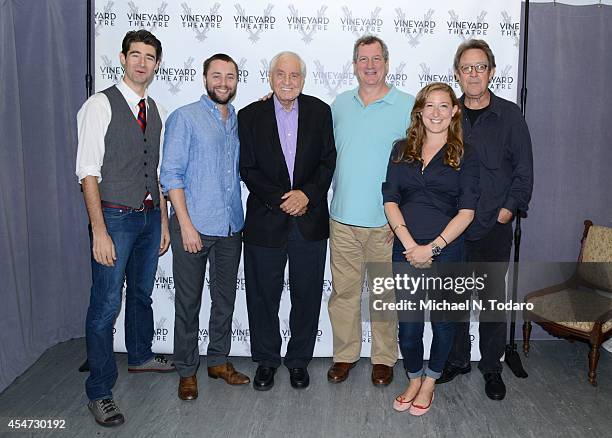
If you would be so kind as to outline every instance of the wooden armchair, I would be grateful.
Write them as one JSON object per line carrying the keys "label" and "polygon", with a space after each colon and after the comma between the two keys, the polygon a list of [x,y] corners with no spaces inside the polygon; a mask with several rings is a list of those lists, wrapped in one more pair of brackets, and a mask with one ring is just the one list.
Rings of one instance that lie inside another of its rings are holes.
{"label": "wooden armchair", "polygon": [[532,321],[539,325],[551,335],[572,341],[577,340],[590,343],[588,379],[591,384],[596,387],[596,370],[600,354],[600,345],[612,336],[612,227],[594,226],[590,220],[584,220],[585,227],[581,241],[581,249],[576,269],[571,278],[562,283],[526,294],[525,303],[532,303],[535,307],[530,311],[524,310],[523,339],[523,351],[527,357],[529,351],[529,341]]}

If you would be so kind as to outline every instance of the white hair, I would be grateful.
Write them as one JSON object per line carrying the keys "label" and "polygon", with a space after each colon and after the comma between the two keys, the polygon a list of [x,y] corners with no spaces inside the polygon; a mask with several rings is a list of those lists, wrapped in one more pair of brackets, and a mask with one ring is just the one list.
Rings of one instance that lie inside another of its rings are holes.
{"label": "white hair", "polygon": [[280,59],[284,56],[293,56],[297,58],[300,64],[300,70],[304,79],[306,76],[306,64],[299,55],[294,52],[290,51],[282,51],[275,55],[271,60],[269,66],[269,73],[275,70],[276,65]]}

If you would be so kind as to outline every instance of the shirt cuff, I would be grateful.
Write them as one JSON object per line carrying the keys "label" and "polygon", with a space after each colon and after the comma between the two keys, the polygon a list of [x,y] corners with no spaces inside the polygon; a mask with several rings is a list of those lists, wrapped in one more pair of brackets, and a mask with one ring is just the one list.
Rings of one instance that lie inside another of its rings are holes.
{"label": "shirt cuff", "polygon": [[77,175],[79,184],[81,184],[83,179],[88,176],[94,176],[97,178],[97,182],[100,183],[102,180],[100,168],[96,166],[86,166],[81,168],[77,169],[76,174]]}
{"label": "shirt cuff", "polygon": [[176,189],[184,189],[185,187],[184,181],[180,179],[170,179],[160,178],[160,183],[162,190],[163,194],[168,194],[169,190]]}

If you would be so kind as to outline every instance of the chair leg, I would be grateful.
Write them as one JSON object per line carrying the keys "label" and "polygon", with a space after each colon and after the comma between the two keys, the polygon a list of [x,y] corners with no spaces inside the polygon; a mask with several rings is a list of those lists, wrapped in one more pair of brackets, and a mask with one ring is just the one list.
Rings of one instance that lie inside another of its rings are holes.
{"label": "chair leg", "polygon": [[523,324],[523,351],[525,356],[529,356],[530,344],[530,338],[532,326],[530,321],[525,321]]}
{"label": "chair leg", "polygon": [[588,356],[589,360],[589,381],[593,386],[597,386],[596,374],[596,370],[598,362],[600,355],[600,343],[593,343]]}

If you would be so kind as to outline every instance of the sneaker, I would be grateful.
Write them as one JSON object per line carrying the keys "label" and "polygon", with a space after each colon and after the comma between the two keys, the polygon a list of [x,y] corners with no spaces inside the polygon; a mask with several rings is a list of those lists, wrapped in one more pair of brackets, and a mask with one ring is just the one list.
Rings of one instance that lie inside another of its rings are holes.
{"label": "sneaker", "polygon": [[162,355],[156,355],[146,362],[142,364],[138,365],[128,365],[128,372],[131,373],[155,372],[160,373],[167,373],[175,371],[174,363],[170,362]]}
{"label": "sneaker", "polygon": [[124,423],[125,419],[112,398],[100,399],[102,400],[91,401],[88,403],[88,407],[98,424],[105,427],[111,427],[120,425]]}

